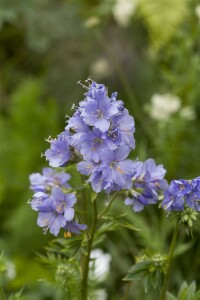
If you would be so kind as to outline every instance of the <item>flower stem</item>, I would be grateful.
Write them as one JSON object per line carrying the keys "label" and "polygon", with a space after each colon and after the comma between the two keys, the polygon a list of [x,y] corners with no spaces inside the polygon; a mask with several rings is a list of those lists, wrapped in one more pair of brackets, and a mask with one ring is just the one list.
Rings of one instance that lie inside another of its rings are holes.
{"label": "flower stem", "polygon": [[0,298],[1,300],[5,300],[5,297],[3,292],[3,288],[0,287]]}
{"label": "flower stem", "polygon": [[97,40],[102,47],[104,49],[112,63],[121,82],[125,92],[127,95],[129,101],[129,105],[130,105],[135,114],[135,118],[137,118],[143,128],[143,129],[149,138],[152,142],[156,139],[153,133],[149,128],[148,124],[142,112],[141,111],[141,107],[137,99],[134,94],[133,90],[124,70],[122,66],[117,58],[115,53],[113,53],[113,49],[109,46],[109,44],[99,30],[95,30],[94,33]]}
{"label": "flower stem", "polygon": [[89,237],[87,247],[87,253],[84,258],[83,266],[83,270],[82,287],[82,300],[87,300],[88,298],[88,276],[89,270],[90,254],[92,249],[92,245],[95,232],[98,219],[97,218],[97,206],[96,201],[95,199],[92,203],[93,211],[93,219]]}
{"label": "flower stem", "polygon": [[113,202],[119,194],[121,192],[119,191],[117,192],[116,192],[110,200],[107,206],[105,206],[103,210],[99,213],[98,218],[99,219],[101,219],[102,216],[108,212],[111,207]]}
{"label": "flower stem", "polygon": [[168,259],[168,266],[167,270],[163,287],[161,294],[160,300],[165,300],[166,298],[166,293],[169,280],[170,273],[172,264],[173,256],[174,251],[178,235],[179,231],[180,224],[178,219],[174,230],[174,231],[171,243]]}
{"label": "flower stem", "polygon": [[132,283],[132,281],[129,281],[126,285],[125,291],[123,296],[121,300],[127,300],[128,298],[129,293]]}

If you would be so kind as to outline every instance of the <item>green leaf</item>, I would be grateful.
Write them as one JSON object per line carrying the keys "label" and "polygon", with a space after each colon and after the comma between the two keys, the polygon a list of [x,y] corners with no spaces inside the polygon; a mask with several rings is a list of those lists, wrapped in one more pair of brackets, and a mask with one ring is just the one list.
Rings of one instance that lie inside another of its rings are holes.
{"label": "green leaf", "polygon": [[16,293],[9,296],[7,300],[23,300],[23,298],[21,294],[22,294],[23,289],[21,290]]}
{"label": "green leaf", "polygon": [[184,281],[181,287],[180,291],[178,295],[178,299],[181,300],[188,300],[192,299],[195,293],[196,287],[196,286],[195,282],[193,282],[188,286],[189,285],[185,282]]}
{"label": "green leaf", "polygon": [[149,274],[146,274],[146,276],[145,274],[143,278],[144,282],[145,293],[147,293],[148,289],[149,291],[150,285],[150,278]]}
{"label": "green leaf", "polygon": [[173,295],[171,293],[167,292],[166,296],[167,294],[167,298],[165,299],[170,300],[177,300],[177,298]]}
{"label": "green leaf", "polygon": [[193,298],[192,300],[199,300],[200,298],[200,291],[196,292],[196,293]]}
{"label": "green leaf", "polygon": [[189,285],[188,289],[187,294],[188,292],[188,299],[191,299],[189,298],[195,295],[196,287],[196,283],[194,281]]}
{"label": "green leaf", "polygon": [[133,231],[141,231],[141,229],[135,226],[128,221],[126,219],[126,215],[124,212],[123,214],[111,216],[103,216],[103,219],[107,220],[111,220],[112,222],[116,224],[116,226],[127,228]]}
{"label": "green leaf", "polygon": [[129,229],[133,231],[141,231],[141,229],[134,226],[130,223],[128,222],[124,222],[119,220],[118,222],[121,226]]}
{"label": "green leaf", "polygon": [[143,261],[145,262],[141,262],[132,266],[129,270],[127,275],[122,279],[125,281],[130,281],[141,277],[147,272],[149,272],[149,268],[151,264],[151,261]]}
{"label": "green leaf", "polygon": [[93,191],[91,193],[91,200],[93,203],[96,199],[98,194]]}
{"label": "green leaf", "polygon": [[195,243],[195,241],[193,240],[189,241],[191,242],[179,244],[176,248],[174,252],[174,257],[177,256],[181,255],[187,251],[192,248]]}
{"label": "green leaf", "polygon": [[153,284],[153,286],[155,290],[158,284],[160,271],[159,270],[155,270],[157,271],[151,273],[150,278],[152,286]]}
{"label": "green leaf", "polygon": [[181,286],[180,290],[178,294],[178,298],[177,298],[168,292],[167,293],[167,300],[199,300],[200,298],[200,291],[199,291],[195,293],[196,289],[196,284],[194,280],[189,286],[187,283],[188,282],[183,282]]}
{"label": "green leaf", "polygon": [[0,256],[0,277],[2,274],[6,269],[6,264],[5,259],[3,251]]}
{"label": "green leaf", "polygon": [[55,239],[50,242],[48,247],[46,247],[47,252],[49,253],[53,253],[57,255],[59,255],[58,254],[68,258],[72,258],[72,257],[76,256],[79,250],[84,247],[84,242],[86,238],[86,236],[84,235],[78,235],[80,236],[76,236],[69,238],[66,239],[62,238]]}

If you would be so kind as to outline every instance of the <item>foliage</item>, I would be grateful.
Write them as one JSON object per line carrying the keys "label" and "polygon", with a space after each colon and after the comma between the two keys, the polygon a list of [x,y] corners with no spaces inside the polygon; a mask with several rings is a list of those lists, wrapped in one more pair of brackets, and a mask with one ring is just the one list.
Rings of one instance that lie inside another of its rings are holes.
{"label": "foliage", "polygon": [[144,283],[146,293],[149,289],[151,284],[154,288],[160,287],[160,290],[162,286],[164,281],[164,275],[166,275],[167,265],[167,258],[157,253],[151,253],[147,252],[142,255],[141,256],[136,258],[136,264],[131,267],[128,272],[128,274],[123,280],[127,281],[131,281],[137,279],[141,279]]}
{"label": "foliage", "polygon": [[[32,0],[26,1],[0,0],[0,79],[0,167],[0,252],[6,255],[1,256],[0,269],[4,269],[8,260],[14,266],[16,275],[9,277],[5,270],[2,275],[2,285],[7,298],[31,300],[62,299],[67,297],[67,293],[59,283],[56,271],[57,265],[64,266],[70,255],[74,258],[87,250],[79,238],[65,239],[61,236],[52,241],[49,235],[44,236],[39,228],[35,227],[36,217],[26,203],[30,196],[28,189],[28,175],[33,172],[40,171],[45,162],[40,156],[48,147],[45,140],[51,134],[54,139],[64,125],[64,117],[66,113],[71,114],[71,104],[82,99],[82,87],[73,88],[75,83],[91,74],[92,78],[106,83],[110,90],[119,90],[119,96],[135,118],[137,147],[132,157],[142,160],[153,156],[157,163],[163,163],[167,170],[167,179],[178,178],[193,178],[199,175],[199,150],[200,146],[199,133],[200,97],[199,76],[199,39],[200,27],[199,18],[196,12],[197,1],[166,0],[136,1],[136,7],[126,27],[121,27],[114,17],[113,8],[117,1],[80,1]],[[137,215],[129,208],[124,215],[124,205],[120,197],[113,205],[111,212],[104,217],[94,238],[94,245],[111,254],[110,276],[101,283],[93,283],[105,291],[109,300],[120,299],[125,289],[122,279],[142,249],[149,249],[154,252],[166,253],[170,242],[174,220],[172,214],[167,217],[161,210],[149,208]],[[199,262],[198,255],[200,250],[199,235],[199,219],[193,225],[193,239],[182,230],[180,234],[179,244],[175,250],[176,263],[173,269],[173,278],[169,287],[172,292],[169,299],[175,299],[183,279],[190,283],[195,278],[198,291],[200,285]],[[148,108],[151,104],[151,98],[155,93],[176,95],[180,100],[180,110],[170,116],[166,122],[151,118]],[[72,175],[71,186],[79,185],[78,201],[86,197],[88,201],[87,206],[81,210],[80,214],[86,210],[91,211],[89,189],[82,185],[82,178],[77,176],[74,165],[66,169]],[[142,281],[134,281],[134,285],[129,288],[128,299],[159,299],[156,291],[150,290],[149,294],[144,294]],[[77,278],[80,274],[76,262],[72,260],[64,273],[77,272]],[[194,119],[183,118],[182,109],[189,107],[194,111]],[[104,208],[105,195],[97,197],[99,210]],[[194,283],[182,289],[194,291]],[[53,262],[51,266],[47,265],[47,261]],[[22,289],[21,297],[18,291]],[[38,278],[45,280],[38,282]]]}
{"label": "foliage", "polygon": [[167,295],[167,300],[198,300],[200,296],[200,291],[196,291],[196,284],[194,281],[189,285],[185,282],[182,284],[179,292],[177,297],[176,297],[169,293]]}

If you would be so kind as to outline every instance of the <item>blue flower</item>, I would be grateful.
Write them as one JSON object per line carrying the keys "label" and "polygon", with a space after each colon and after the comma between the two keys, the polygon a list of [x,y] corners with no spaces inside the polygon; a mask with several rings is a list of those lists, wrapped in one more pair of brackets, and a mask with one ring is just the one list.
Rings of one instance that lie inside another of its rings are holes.
{"label": "blue flower", "polygon": [[45,234],[49,228],[51,233],[57,236],[60,230],[60,228],[65,226],[67,222],[72,221],[74,217],[74,209],[73,207],[76,202],[76,198],[74,194],[70,193],[64,194],[61,188],[57,186],[52,187],[51,196],[47,196],[45,193],[39,192],[34,194],[32,202],[31,200],[31,205],[33,209],[39,211],[37,223],[39,227],[44,227]]}
{"label": "blue flower", "polygon": [[[131,149],[134,149],[135,147],[135,142],[133,134],[134,134],[135,130],[135,126],[134,119],[133,117],[129,115],[129,113],[127,109],[125,109],[120,113],[112,116],[111,127],[109,130],[109,133],[115,132],[115,135],[118,137],[117,140],[120,140],[122,145],[126,145],[127,146]],[[111,133],[111,137],[112,139],[112,135]]]}
{"label": "blue flower", "polygon": [[193,209],[193,210],[200,211],[200,177],[190,180],[183,180],[185,179],[175,180],[171,181],[169,188],[165,191],[164,195],[164,199],[162,203],[162,207],[167,210],[169,211],[173,210],[177,211],[180,210],[184,210],[185,207],[189,207]]}
{"label": "blue flower", "polygon": [[121,188],[125,188],[126,189],[131,187],[132,183],[132,177],[134,173],[134,162],[128,159],[126,159],[130,151],[128,147],[124,146],[120,146],[114,151],[109,150],[111,149],[106,149],[102,150],[101,156],[102,164],[102,179],[112,184],[115,184]]}
{"label": "blue flower", "polygon": [[85,230],[87,227],[88,226],[84,224],[80,224],[74,221],[70,221],[66,222],[66,224],[64,228],[65,232],[64,236],[67,237],[71,237],[71,233],[80,234],[81,232],[81,230]]}
{"label": "blue flower", "polygon": [[107,145],[105,141],[102,137],[102,133],[99,129],[95,129],[92,131],[88,132],[84,139],[82,140],[82,144],[80,148],[80,152],[83,156],[84,160],[90,161],[99,162],[100,160],[101,151],[105,148],[107,147]]}
{"label": "blue flower", "polygon": [[55,211],[60,214],[60,213],[64,214],[66,221],[71,221],[74,217],[74,211],[73,207],[76,202],[76,198],[75,194],[71,193],[68,193],[64,194],[61,188],[57,187],[53,187],[52,190],[50,199],[52,203],[52,206]]}
{"label": "blue flower", "polygon": [[87,102],[81,115],[82,116],[85,123],[90,126],[94,126],[94,127],[99,129],[103,132],[105,132],[109,129],[110,125],[110,120],[111,116],[117,113],[118,113],[118,108],[116,104],[117,103],[111,103],[110,99],[106,96],[105,96],[99,101],[91,100]]}
{"label": "blue flower", "polygon": [[40,212],[38,216],[37,223],[37,225],[44,228],[44,233],[46,233],[49,228],[50,232],[51,233],[56,236],[59,234],[60,228],[64,227],[66,223],[66,221],[63,215],[61,214],[59,214],[54,211],[49,211],[51,212]]}
{"label": "blue flower", "polygon": [[173,180],[171,183],[170,188],[174,193],[178,197],[182,197],[190,193],[192,189],[192,187],[190,183],[186,180],[180,179],[182,180]]}
{"label": "blue flower", "polygon": [[97,193],[98,193],[104,189],[107,185],[107,182],[102,179],[102,167],[101,163],[95,163],[91,161],[83,161],[77,164],[77,170],[82,174],[88,176],[90,175],[88,182],[90,182],[94,191]]}
{"label": "blue flower", "polygon": [[49,204],[49,195],[45,194],[47,193],[42,192],[38,192],[33,195],[32,201],[30,201],[30,206],[31,204],[32,209],[36,211],[45,210],[45,207],[49,205],[48,202]]}
{"label": "blue flower", "polygon": [[88,92],[86,94],[86,99],[87,101],[92,100],[101,99],[102,96],[106,96],[107,95],[107,91],[105,85],[103,84],[99,84],[93,81],[93,80],[89,80],[91,81],[91,83],[89,87]]}
{"label": "blue flower", "polygon": [[164,191],[164,199],[162,203],[162,207],[167,210],[169,211],[174,210],[179,211],[184,209],[184,205],[185,201],[184,197],[178,197],[174,192],[171,185],[170,186],[168,190]]}
{"label": "blue flower", "polygon": [[126,189],[131,187],[132,183],[132,178],[134,174],[134,170],[135,162],[125,158],[129,155],[129,148],[125,146],[120,146],[114,151],[108,149],[104,149],[101,151],[100,160],[98,163],[91,161],[84,161],[77,164],[77,170],[82,174],[86,175],[90,175],[88,182],[91,182],[92,187],[94,191],[98,193],[102,190],[109,192],[121,189]]}
{"label": "blue flower", "polygon": [[[124,109],[124,104],[122,100],[117,100],[117,93],[112,93],[110,99],[104,85],[88,80],[89,84],[85,99],[79,103],[79,107],[73,106],[76,110],[73,116],[69,120],[64,132],[59,135],[57,139],[51,141],[51,147],[45,153],[47,159],[50,165],[56,167],[65,165],[69,159],[72,161],[75,154],[78,158],[90,162],[98,163],[102,168],[106,164],[102,155],[102,151],[118,151],[118,148],[125,146],[127,154],[135,147],[135,143],[133,135],[135,129],[133,116],[132,118],[126,109]],[[106,179],[106,177],[98,167],[98,173],[96,168],[89,180],[97,187],[97,181],[100,177],[101,185],[101,189],[116,189],[118,184],[116,177],[114,180]],[[120,160],[122,165],[123,157]],[[120,177],[124,178],[127,176],[122,176]]]}
{"label": "blue flower", "polygon": [[64,172],[58,172],[51,168],[44,168],[42,174],[42,175],[39,173],[34,173],[29,176],[29,181],[30,179],[31,186],[30,186],[33,191],[37,192],[41,191],[42,192],[50,192],[52,187],[55,185],[62,186],[66,188],[68,188],[71,186],[68,184],[68,180],[72,177],[70,175]]}
{"label": "blue flower", "polygon": [[49,165],[53,167],[57,167],[64,166],[70,159],[70,148],[69,150],[70,141],[69,132],[67,131],[65,131],[58,135],[57,139],[54,139],[50,141],[51,145],[50,144],[50,149],[47,149],[45,153],[46,158],[49,162]]}
{"label": "blue flower", "polygon": [[86,125],[81,116],[79,111],[78,111],[68,120],[68,124],[65,128],[65,130],[70,130],[71,134],[70,145],[72,146],[79,151],[82,145],[82,143],[87,137],[88,132],[91,131],[91,130],[88,125]]}
{"label": "blue flower", "polygon": [[164,191],[168,186],[166,180],[163,179],[165,175],[166,171],[162,165],[156,165],[153,159],[149,159],[144,162],[135,161],[135,173],[133,179],[132,187],[127,193],[127,197],[124,204],[133,206],[133,210],[137,212],[142,210],[146,205],[153,204],[157,203],[158,199],[160,193]]}
{"label": "blue flower", "polygon": [[190,193],[185,196],[186,200],[186,202],[187,206],[197,211],[200,211],[200,177],[197,177],[191,181],[191,189],[192,189]]}

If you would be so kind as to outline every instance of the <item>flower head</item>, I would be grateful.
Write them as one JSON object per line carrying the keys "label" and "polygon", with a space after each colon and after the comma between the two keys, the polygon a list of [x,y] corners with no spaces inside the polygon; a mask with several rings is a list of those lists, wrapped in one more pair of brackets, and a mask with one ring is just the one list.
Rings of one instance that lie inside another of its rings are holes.
{"label": "flower head", "polygon": [[75,195],[70,193],[66,194],[63,193],[61,187],[53,186],[50,197],[42,197],[42,195],[38,193],[34,195],[32,206],[36,208],[39,212],[37,223],[40,227],[43,227],[45,233],[49,229],[51,233],[57,236],[60,230],[60,228],[65,226],[67,221],[72,221],[74,217],[74,211],[73,207],[76,201]]}
{"label": "flower head", "polygon": [[135,128],[134,119],[129,115],[128,110],[124,109],[124,104],[122,100],[117,100],[117,93],[112,93],[109,98],[107,90],[103,84],[99,84],[93,81],[89,80],[89,86],[85,95],[85,99],[79,103],[74,114],[68,121],[68,125],[64,128],[70,132],[70,146],[74,148],[82,157],[82,161],[78,163],[77,167],[78,171],[85,175],[90,175],[88,182],[91,182],[93,189],[97,192],[104,190],[108,192],[131,186],[131,180],[132,172],[131,168],[132,162],[126,159],[130,151],[135,148],[135,143],[133,135]]}
{"label": "flower head", "polygon": [[177,211],[180,210],[184,210],[185,207],[188,207],[194,210],[199,211],[200,211],[200,177],[190,180],[183,180],[183,179],[171,181],[169,188],[165,191],[164,198],[162,205],[163,208],[169,211],[173,210]]}
{"label": "flower head", "polygon": [[166,171],[162,165],[156,165],[153,159],[149,159],[142,163],[138,161],[135,163],[135,174],[133,178],[132,187],[127,193],[127,197],[124,204],[133,206],[133,210],[137,212],[142,210],[145,205],[153,204],[157,203],[158,199],[160,193],[167,188],[167,182],[164,178]]}
{"label": "flower head", "polygon": [[38,191],[45,192],[50,192],[52,187],[55,185],[62,186],[66,188],[68,188],[71,186],[68,184],[68,180],[72,177],[67,173],[63,172],[58,172],[51,168],[44,168],[42,174],[38,173],[34,173],[29,176],[29,178],[31,185],[31,189],[35,192],[40,192]]}
{"label": "flower head", "polygon": [[58,135],[57,139],[54,139],[50,141],[50,149],[47,149],[45,153],[46,158],[49,162],[49,165],[53,167],[59,167],[65,165],[70,159],[70,148],[69,150],[70,141],[69,132],[67,131],[65,131]]}
{"label": "flower head", "polygon": [[118,113],[118,108],[116,103],[111,102],[110,98],[107,96],[105,90],[101,92],[97,93],[95,98],[92,98],[86,102],[86,103],[81,114],[85,123],[90,126],[93,126],[103,132],[105,132],[109,129],[110,125],[110,119],[114,114]]}

